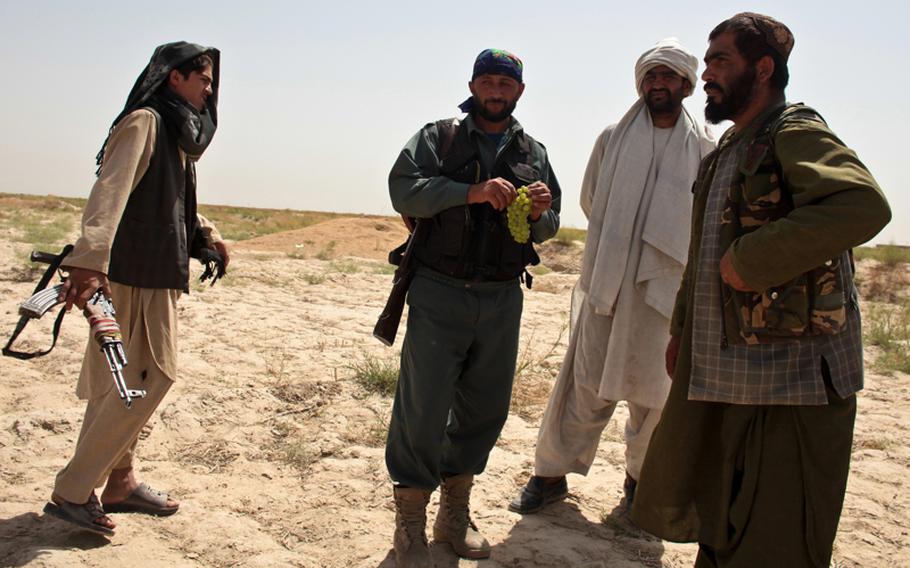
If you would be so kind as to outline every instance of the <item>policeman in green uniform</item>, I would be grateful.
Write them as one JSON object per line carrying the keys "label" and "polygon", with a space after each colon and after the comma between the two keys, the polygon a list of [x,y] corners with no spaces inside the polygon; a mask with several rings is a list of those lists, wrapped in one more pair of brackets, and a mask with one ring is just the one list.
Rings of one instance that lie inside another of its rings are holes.
{"label": "policeman in green uniform", "polygon": [[[523,296],[519,280],[531,281],[525,267],[538,261],[533,245],[556,235],[559,223],[560,190],[543,146],[526,134],[512,113],[524,89],[521,60],[506,51],[487,49],[477,57],[469,86],[472,96],[459,106],[468,116],[428,124],[408,141],[390,173],[389,185],[393,207],[404,216],[419,220],[412,253],[418,267],[408,295],[409,315],[401,358],[401,367],[386,449],[386,463],[393,481],[396,507],[395,551],[399,567],[431,566],[425,533],[426,507],[433,489],[442,485],[440,508],[434,527],[434,540],[451,544],[457,555],[470,558],[487,558],[490,548],[469,517],[469,497],[474,475],[481,473],[507,417],[517,353]],[[529,242],[518,243],[509,232],[505,210],[524,186],[531,201]]]}

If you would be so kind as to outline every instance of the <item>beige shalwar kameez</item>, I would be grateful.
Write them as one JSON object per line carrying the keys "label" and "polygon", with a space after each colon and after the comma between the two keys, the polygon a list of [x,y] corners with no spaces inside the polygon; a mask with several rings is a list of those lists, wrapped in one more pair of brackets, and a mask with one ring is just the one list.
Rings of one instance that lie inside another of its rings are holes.
{"label": "beige shalwar kameez", "polygon": [[[103,486],[112,469],[130,468],[139,433],[177,377],[177,301],[181,294],[180,290],[139,288],[111,282],[112,297],[128,360],[124,375],[128,389],[146,389],[147,397],[135,400],[128,410],[119,397],[105,359],[94,340],[89,337],[77,388],[77,396],[89,400],[73,459],[57,474],[54,492],[69,503],[86,503],[94,488]],[[103,167],[90,195],[83,215],[82,234],[64,265],[89,269],[104,273],[108,272],[110,251],[124,209],[131,193],[147,171],[155,145],[157,126],[155,116],[145,108],[127,115],[113,131],[107,145]],[[209,245],[222,240],[214,226],[200,215],[199,220]]]}

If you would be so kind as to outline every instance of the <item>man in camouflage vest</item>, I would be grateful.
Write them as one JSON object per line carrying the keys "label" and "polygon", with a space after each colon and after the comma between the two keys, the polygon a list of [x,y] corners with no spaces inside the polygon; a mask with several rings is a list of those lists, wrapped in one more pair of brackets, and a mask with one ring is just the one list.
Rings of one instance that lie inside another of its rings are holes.
{"label": "man in camouflage vest", "polygon": [[705,60],[706,119],[711,123],[733,120],[714,152],[703,160],[696,180],[689,256],[672,319],[665,364],[674,382],[644,464],[631,517],[639,526],[667,540],[699,542],[698,566],[828,566],[846,487],[857,398],[863,383],[863,356],[859,313],[850,249],[874,237],[890,220],[889,206],[870,172],[815,111],[801,104],[786,104],[787,61],[795,41],[788,27],[763,14],[741,13],[719,24],[711,33]]}

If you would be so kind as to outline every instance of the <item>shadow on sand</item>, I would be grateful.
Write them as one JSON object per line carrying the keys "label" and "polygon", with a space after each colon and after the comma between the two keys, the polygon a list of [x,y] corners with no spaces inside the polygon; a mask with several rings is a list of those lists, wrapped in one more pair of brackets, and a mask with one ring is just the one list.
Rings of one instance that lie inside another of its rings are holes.
{"label": "shadow on sand", "polygon": [[662,541],[638,529],[629,519],[624,505],[618,505],[595,522],[584,516],[570,495],[569,500],[550,505],[545,510],[533,515],[516,516],[517,521],[504,541],[493,548],[493,557],[501,566],[523,566],[539,568],[573,567],[580,568],[660,567],[664,549]]}
{"label": "shadow on sand", "polygon": [[[436,544],[430,540],[430,551],[433,562],[434,568],[457,568],[459,564],[459,558],[455,555],[447,544]],[[380,563],[376,568],[397,568],[394,551],[390,549],[386,557]],[[484,561],[479,561],[476,566],[484,566]]]}
{"label": "shadow on sand", "polygon": [[[479,568],[502,568],[519,566],[524,568],[617,568],[660,567],[664,549],[662,541],[642,531],[633,525],[629,519],[624,505],[619,505],[596,522],[586,518],[570,497],[569,501],[553,504],[543,511],[533,515],[513,515],[516,522],[503,541],[493,545],[491,558],[487,560],[463,561],[462,566],[475,566]],[[458,568],[460,560],[446,544],[435,545],[431,540],[430,548],[435,568]],[[394,553],[391,549],[376,568],[396,568]]]}
{"label": "shadow on sand", "polygon": [[88,531],[81,530],[52,516],[30,512],[6,519],[0,519],[0,566],[9,567],[17,567],[24,566],[53,550],[70,549],[88,550],[103,547],[111,543],[108,538]]}

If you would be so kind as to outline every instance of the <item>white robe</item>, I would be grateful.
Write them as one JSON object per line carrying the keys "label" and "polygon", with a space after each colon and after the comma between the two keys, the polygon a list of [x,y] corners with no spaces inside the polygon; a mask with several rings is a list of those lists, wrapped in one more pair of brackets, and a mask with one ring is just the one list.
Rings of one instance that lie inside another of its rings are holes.
{"label": "white robe", "polygon": [[701,158],[713,148],[713,140],[684,110],[673,129],[654,129],[645,105],[639,101],[619,124],[608,127],[596,140],[582,185],[581,206],[590,219],[582,273],[573,296],[573,324],[581,317],[589,319],[585,328],[598,333],[571,334],[568,356],[573,355],[576,380],[597,381],[599,397],[604,400],[626,400],[650,408],[661,408],[671,385],[664,369],[664,352],[669,336],[669,319],[685,261],[691,211],[691,186]]}

